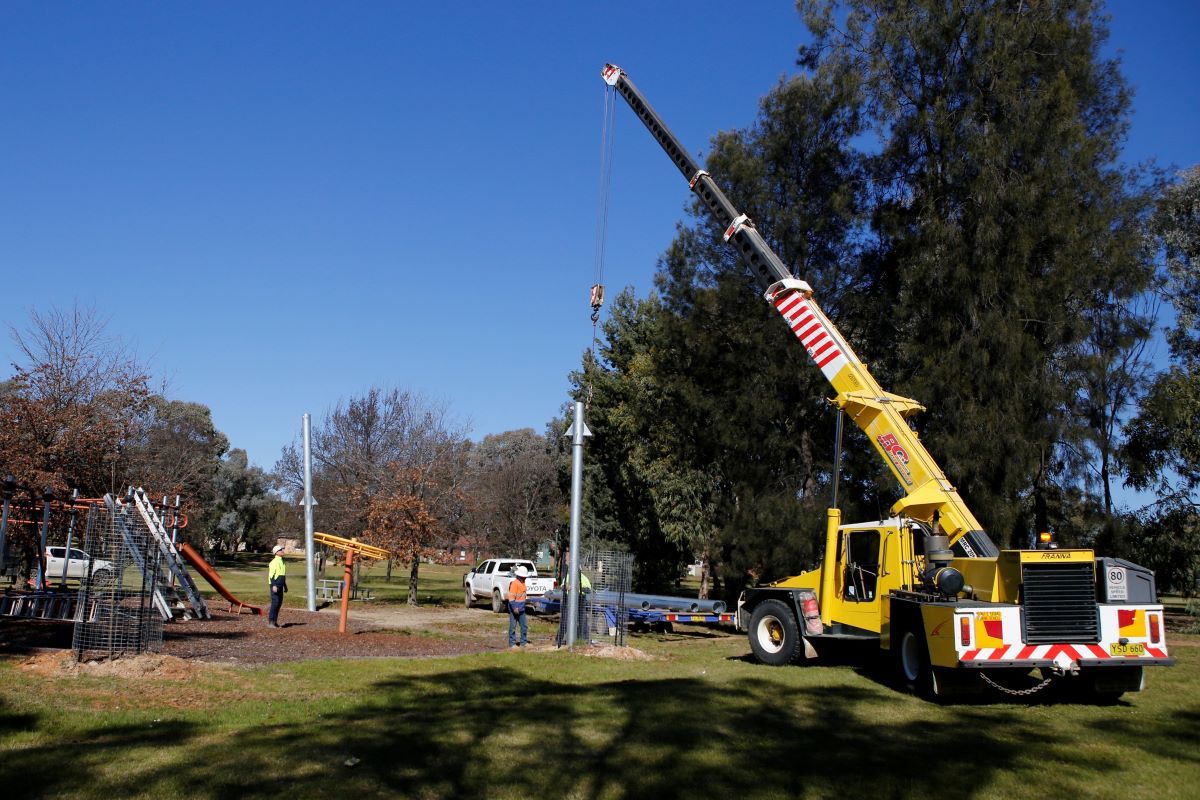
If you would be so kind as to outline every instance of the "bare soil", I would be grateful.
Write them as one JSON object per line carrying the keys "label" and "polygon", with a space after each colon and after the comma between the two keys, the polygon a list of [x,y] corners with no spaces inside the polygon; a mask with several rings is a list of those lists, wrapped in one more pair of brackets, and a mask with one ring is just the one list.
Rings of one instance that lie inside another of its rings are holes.
{"label": "bare soil", "polygon": [[505,649],[505,618],[496,617],[489,626],[479,626],[473,619],[468,625],[456,619],[467,610],[435,609],[352,609],[345,634],[338,632],[339,614],[331,609],[315,612],[285,608],[280,616],[281,628],[270,628],[264,617],[213,610],[211,620],[192,620],[169,624],[164,629],[163,654],[217,663],[254,664],[321,658],[414,657],[448,656]]}
{"label": "bare soil", "polygon": [[[47,674],[64,675],[108,674],[178,679],[189,677],[188,664],[225,665],[251,665],[310,659],[399,657],[404,658],[440,657],[507,650],[507,616],[480,609],[439,606],[352,606],[346,633],[338,633],[339,611],[333,606],[314,613],[285,606],[280,616],[281,628],[270,628],[265,617],[219,610],[213,602],[211,619],[178,621],[164,625],[164,642],[157,652],[110,662],[76,662],[71,647],[71,623],[0,618],[0,653],[28,655],[22,667]],[[521,649],[526,652],[554,651],[558,617],[529,617],[530,646]],[[579,649],[586,656],[627,660],[649,660],[653,658],[634,648],[609,646]]]}

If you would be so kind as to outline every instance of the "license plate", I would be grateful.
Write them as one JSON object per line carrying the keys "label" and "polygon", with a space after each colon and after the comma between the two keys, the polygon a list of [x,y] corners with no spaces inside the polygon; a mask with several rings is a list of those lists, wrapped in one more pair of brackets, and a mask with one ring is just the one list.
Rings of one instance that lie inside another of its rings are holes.
{"label": "license plate", "polygon": [[1114,643],[1110,645],[1110,654],[1113,656],[1141,656],[1145,654],[1145,643]]}

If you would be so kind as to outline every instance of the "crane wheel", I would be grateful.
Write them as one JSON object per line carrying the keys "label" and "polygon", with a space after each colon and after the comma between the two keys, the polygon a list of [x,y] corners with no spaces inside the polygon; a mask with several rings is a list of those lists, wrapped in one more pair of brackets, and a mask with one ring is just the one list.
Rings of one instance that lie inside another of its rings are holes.
{"label": "crane wheel", "polygon": [[787,604],[779,600],[772,599],[761,602],[751,614],[748,632],[752,651],[757,660],[767,665],[782,666],[799,660],[803,653],[803,642],[795,614]]}
{"label": "crane wheel", "polygon": [[919,696],[932,700],[942,694],[939,678],[936,670],[932,667],[927,645],[922,636],[910,629],[903,632],[896,653],[897,668],[901,681],[912,689]]}

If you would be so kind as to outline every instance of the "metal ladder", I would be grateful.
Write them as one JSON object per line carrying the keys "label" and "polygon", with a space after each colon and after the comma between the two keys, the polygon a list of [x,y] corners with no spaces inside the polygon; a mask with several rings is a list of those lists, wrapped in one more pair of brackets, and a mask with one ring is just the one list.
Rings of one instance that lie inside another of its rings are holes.
{"label": "metal ladder", "polygon": [[135,504],[165,559],[171,573],[183,591],[188,602],[199,619],[211,619],[207,604],[169,536],[161,519],[145,496],[143,489],[137,488],[133,495]]}

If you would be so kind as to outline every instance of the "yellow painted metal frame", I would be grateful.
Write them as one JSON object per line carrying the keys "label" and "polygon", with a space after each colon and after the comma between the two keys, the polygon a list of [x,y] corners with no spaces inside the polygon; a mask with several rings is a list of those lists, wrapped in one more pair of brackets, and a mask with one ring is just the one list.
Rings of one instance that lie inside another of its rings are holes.
{"label": "yellow painted metal frame", "polygon": [[388,560],[392,555],[388,550],[364,543],[359,541],[321,532],[314,532],[313,537],[315,542],[344,551],[351,551],[362,557],[374,560]]}

